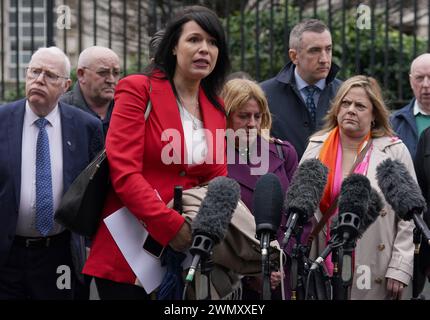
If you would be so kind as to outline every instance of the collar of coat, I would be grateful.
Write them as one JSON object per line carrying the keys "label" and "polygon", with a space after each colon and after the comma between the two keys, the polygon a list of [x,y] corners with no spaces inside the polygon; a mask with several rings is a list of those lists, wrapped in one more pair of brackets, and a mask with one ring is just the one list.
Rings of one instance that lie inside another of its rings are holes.
{"label": "collar of coat", "polygon": [[[228,163],[228,176],[234,179],[239,182],[243,186],[245,186],[252,190],[254,190],[257,182],[261,175],[251,175],[251,168],[257,169],[262,163],[257,163],[256,165],[252,166],[248,164],[244,164],[239,162],[239,155],[238,151],[234,148],[235,155],[235,159],[234,163]],[[285,160],[280,158],[275,144],[280,142],[272,142],[262,143],[262,137],[258,135],[257,140],[257,150],[261,150],[259,154],[263,154],[268,151],[269,156],[268,163],[267,172],[274,173],[280,167],[285,164]],[[284,154],[285,159],[289,154]],[[260,160],[264,161],[263,159],[259,159]],[[258,160],[258,158],[253,159]]]}
{"label": "collar of coat", "polygon": [[[393,145],[398,144],[402,142],[398,137],[392,136],[394,137],[390,137],[386,136],[388,137],[373,138],[373,146],[383,152],[386,148],[390,147]],[[329,134],[328,132],[321,135],[311,137],[310,139],[309,146],[312,142],[313,143],[319,146],[321,144],[326,140]]]}

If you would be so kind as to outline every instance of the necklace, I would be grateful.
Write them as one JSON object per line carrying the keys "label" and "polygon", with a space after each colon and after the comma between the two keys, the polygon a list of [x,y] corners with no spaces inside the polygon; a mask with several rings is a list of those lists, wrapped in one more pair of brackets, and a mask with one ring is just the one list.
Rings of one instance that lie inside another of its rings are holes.
{"label": "necklace", "polygon": [[191,121],[193,130],[197,130],[198,128],[198,122],[197,124],[198,119],[191,114],[191,113],[182,106],[182,108],[184,115],[188,117]]}
{"label": "necklace", "polygon": [[247,147],[243,147],[245,148],[238,148],[238,151],[240,155],[241,156],[245,158],[247,158],[249,153],[249,151]]}
{"label": "necklace", "polygon": [[193,130],[197,130],[198,128],[198,123],[199,119],[193,114],[196,114],[199,107],[199,102],[197,96],[192,100],[196,102],[194,104],[193,102],[194,107],[193,112],[188,111],[185,107],[185,105],[181,96],[178,93],[178,96],[179,100],[177,101],[180,109],[180,112],[183,113],[185,119],[185,116],[189,118],[191,121]]}

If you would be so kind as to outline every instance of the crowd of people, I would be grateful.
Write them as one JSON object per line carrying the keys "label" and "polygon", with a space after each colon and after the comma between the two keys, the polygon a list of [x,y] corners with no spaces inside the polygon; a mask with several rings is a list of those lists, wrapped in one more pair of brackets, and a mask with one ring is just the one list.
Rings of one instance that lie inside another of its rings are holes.
{"label": "crowd of people", "polygon": [[[383,97],[383,91],[376,80],[369,76],[357,75],[343,81],[336,77],[339,67],[332,63],[333,44],[330,31],[323,21],[307,18],[293,27],[289,39],[289,62],[274,78],[258,83],[244,72],[230,74],[230,63],[224,29],[217,15],[205,6],[187,6],[150,40],[150,62],[142,72],[121,78],[120,58],[112,49],[99,46],[90,47],[81,52],[76,67],[77,81],[71,89],[69,58],[58,47],[40,48],[32,56],[26,71],[26,98],[0,106],[0,220],[0,299],[89,299],[92,278],[101,300],[150,300],[157,296],[145,289],[108,228],[105,219],[124,207],[143,224],[151,237],[170,252],[187,252],[193,240],[192,222],[170,205],[176,185],[186,190],[204,187],[214,178],[225,175],[240,185],[243,228],[255,228],[253,198],[259,178],[269,172],[276,176],[285,196],[299,166],[308,159],[318,159],[328,170],[327,184],[318,207],[303,227],[303,232],[297,242],[308,246],[308,259],[315,260],[331,240],[330,230],[339,212],[337,206],[343,180],[355,173],[367,177],[372,188],[381,195],[382,207],[376,220],[357,241],[353,255],[353,278],[349,294],[350,299],[409,299],[405,289],[417,275],[413,263],[419,263],[421,276],[430,277],[430,248],[423,238],[418,260],[414,259],[413,222],[400,220],[384,197],[377,180],[377,166],[387,159],[400,161],[419,185],[430,207],[430,173],[426,160],[430,150],[430,54],[419,55],[412,63],[409,76],[414,97],[408,105],[391,115]],[[105,146],[109,164],[110,184],[97,232],[90,238],[71,232],[53,219],[63,195],[74,180]],[[280,248],[289,216],[281,210],[277,239],[282,263],[273,264],[270,276],[271,299],[293,299],[291,284],[291,245]],[[262,299],[262,273],[231,267],[242,293],[235,297],[244,300]],[[58,266],[69,266],[71,279],[69,288],[58,288]],[[237,253],[245,265],[255,243],[243,236],[245,252]],[[370,267],[370,285],[360,285],[360,266]],[[335,268],[329,255],[322,266],[331,277]],[[240,232],[241,226],[237,219],[234,232]],[[430,223],[428,214],[423,211],[425,222]]]}

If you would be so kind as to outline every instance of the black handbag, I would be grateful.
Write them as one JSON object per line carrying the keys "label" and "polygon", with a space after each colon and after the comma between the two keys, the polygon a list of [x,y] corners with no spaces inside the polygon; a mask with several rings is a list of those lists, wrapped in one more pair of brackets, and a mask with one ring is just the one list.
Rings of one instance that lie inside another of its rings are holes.
{"label": "black handbag", "polygon": [[85,169],[79,174],[62,198],[58,209],[56,210],[54,220],[73,232],[86,236],[93,236],[97,229],[107,193],[109,184],[109,167],[105,149],[103,149]]}
{"label": "black handbag", "polygon": [[[110,181],[109,172],[109,166],[105,148],[104,148],[78,176],[74,181],[62,198],[59,207],[56,211],[54,217],[55,221],[61,224],[71,231],[81,235],[91,237],[96,233],[105,201]],[[152,102],[148,100],[144,116],[146,121],[152,109]],[[151,92],[151,84],[149,84],[149,92]]]}

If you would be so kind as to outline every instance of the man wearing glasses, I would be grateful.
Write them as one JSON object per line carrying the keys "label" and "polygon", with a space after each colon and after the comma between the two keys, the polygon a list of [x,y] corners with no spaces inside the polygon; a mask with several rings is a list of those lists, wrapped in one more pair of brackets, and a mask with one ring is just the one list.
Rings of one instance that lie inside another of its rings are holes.
{"label": "man wearing glasses", "polygon": [[115,87],[121,75],[119,58],[115,52],[108,48],[100,46],[92,46],[82,51],[78,59],[77,76],[78,80],[72,90],[63,95],[61,101],[75,106],[99,118],[103,124],[103,129],[106,136],[114,103],[114,97]]}
{"label": "man wearing glasses", "polygon": [[83,247],[76,246],[77,238],[54,221],[54,214],[64,193],[78,175],[103,146],[103,135],[101,123],[86,113],[59,101],[60,96],[67,90],[70,84],[70,63],[68,58],[58,47],[39,48],[33,55],[26,70],[25,85],[26,98],[4,105],[0,107],[0,288],[0,299],[69,299],[73,298],[74,276],[72,257],[78,257]]}
{"label": "man wearing glasses", "polygon": [[391,117],[391,123],[396,133],[406,145],[413,159],[415,158],[418,140],[421,134],[426,128],[430,126],[430,53],[424,53],[413,60],[410,70],[410,84],[414,94],[414,98],[410,102],[410,103],[394,113]]}
{"label": "man wearing glasses", "polygon": [[[414,161],[417,178],[423,194],[429,206],[430,198],[428,174],[427,149],[423,146],[428,145],[430,130],[426,130],[430,125],[430,53],[424,53],[413,60],[411,65],[409,78],[414,97],[408,104],[393,114],[390,119],[394,130],[407,147]],[[414,268],[413,283],[415,293],[422,292],[426,281],[424,275],[424,270],[428,269],[428,276],[430,276],[430,248],[423,236],[418,257],[416,255],[413,263],[419,266],[419,268]],[[428,225],[430,225],[430,218],[429,211],[423,213],[423,216]],[[422,296],[417,297],[422,298]]]}

